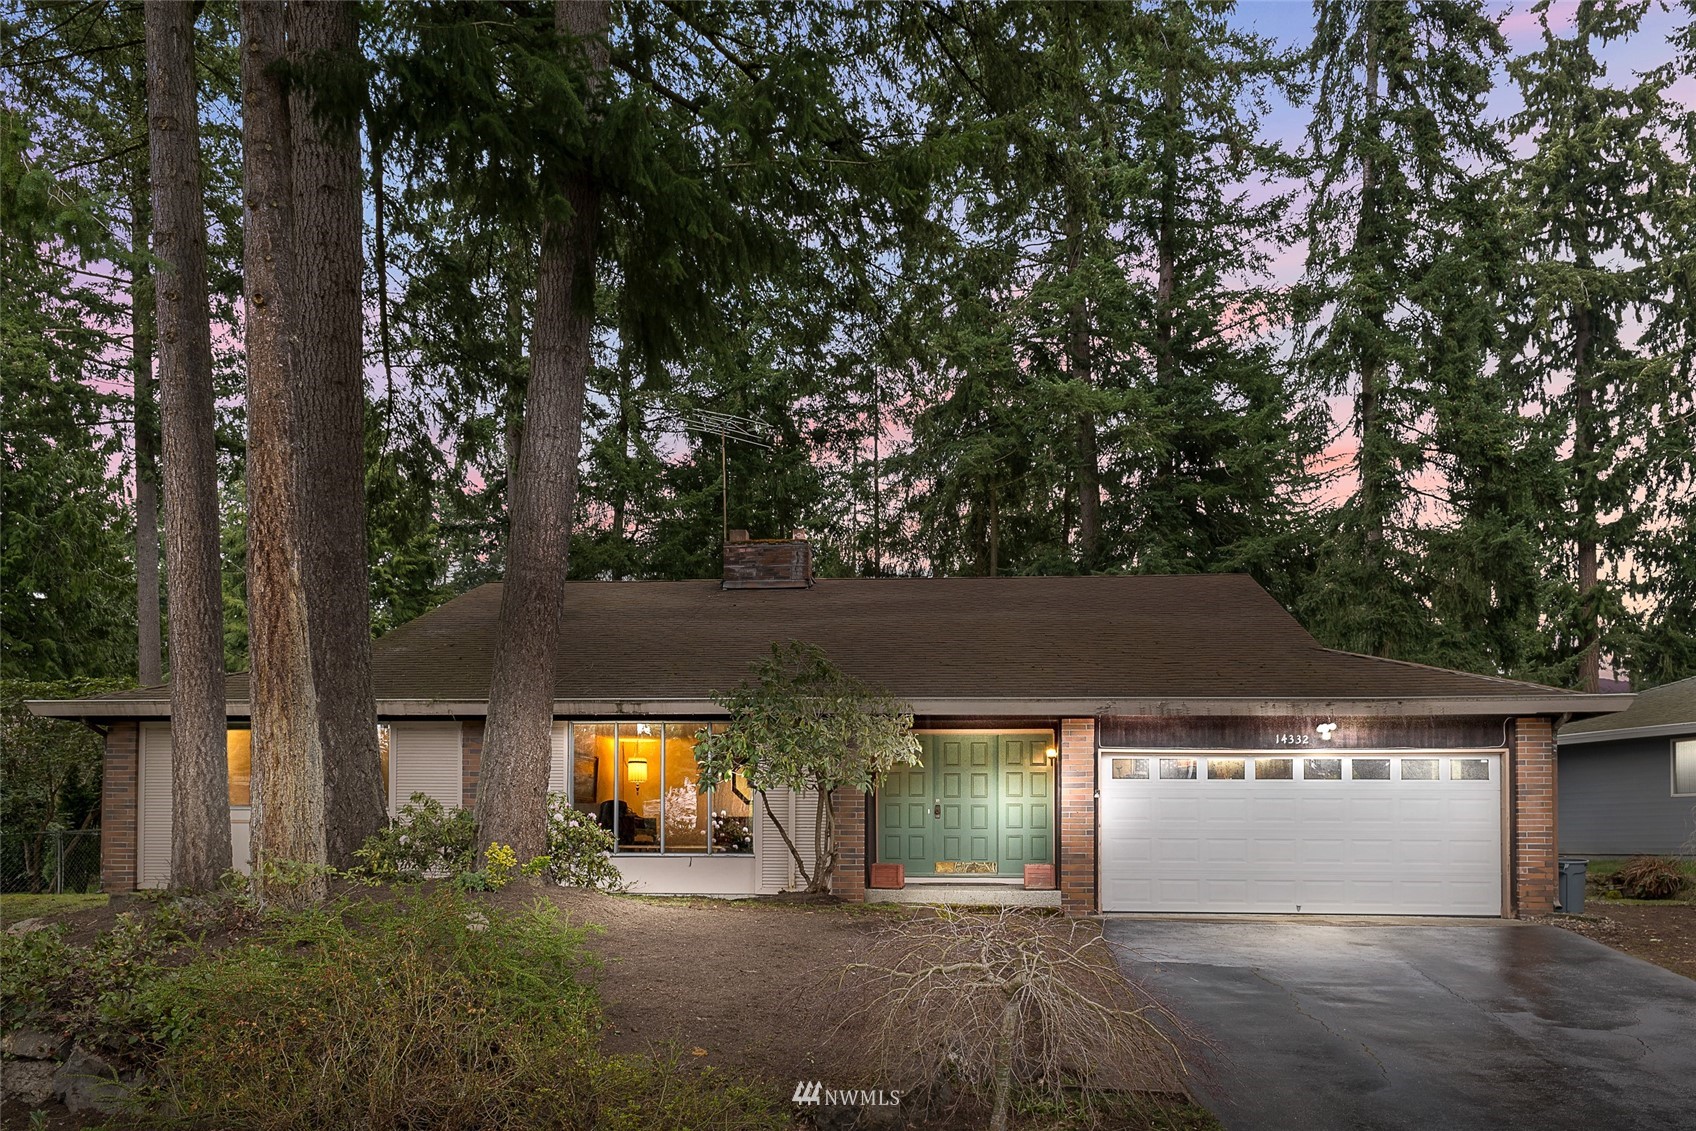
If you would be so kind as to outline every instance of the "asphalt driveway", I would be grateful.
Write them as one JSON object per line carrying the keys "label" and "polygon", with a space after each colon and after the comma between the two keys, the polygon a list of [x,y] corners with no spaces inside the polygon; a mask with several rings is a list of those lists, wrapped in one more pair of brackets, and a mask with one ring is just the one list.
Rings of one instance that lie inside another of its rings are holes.
{"label": "asphalt driveway", "polygon": [[1696,982],[1558,928],[1502,923],[1370,926],[1280,922],[1174,921],[1108,917],[1104,930],[1120,963],[1214,1046],[1203,1058],[1197,1091],[1230,1131],[1328,1131],[1332,1129],[1583,1129],[1587,1131],[1696,1128]]}

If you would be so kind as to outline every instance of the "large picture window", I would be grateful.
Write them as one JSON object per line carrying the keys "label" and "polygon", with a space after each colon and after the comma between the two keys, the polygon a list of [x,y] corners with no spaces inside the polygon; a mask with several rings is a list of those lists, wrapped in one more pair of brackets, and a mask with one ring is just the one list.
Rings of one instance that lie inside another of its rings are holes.
{"label": "large picture window", "polygon": [[227,775],[229,803],[231,807],[251,807],[252,754],[252,732],[248,729],[227,729],[226,734]]}
{"label": "large picture window", "polygon": [[571,726],[571,803],[613,833],[619,854],[705,854],[752,852],[750,792],[742,779],[703,792],[694,751],[698,734],[710,725],[703,722],[578,723]]}

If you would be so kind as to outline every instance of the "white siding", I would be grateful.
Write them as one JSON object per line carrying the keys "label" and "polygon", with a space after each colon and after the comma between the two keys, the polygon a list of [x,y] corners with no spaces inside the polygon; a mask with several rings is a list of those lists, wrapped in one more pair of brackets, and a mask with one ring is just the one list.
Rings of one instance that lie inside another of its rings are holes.
{"label": "white siding", "polygon": [[422,793],[437,800],[447,807],[458,808],[463,805],[462,738],[460,723],[391,723],[390,769],[393,785],[391,793],[395,810],[410,801],[413,794]]}
{"label": "white siding", "polygon": [[775,789],[767,792],[765,797],[771,811],[756,799],[755,848],[757,889],[760,894],[771,894],[804,886],[804,881],[772,818],[774,813],[811,870],[815,865],[814,838],[819,799],[816,792]]}
{"label": "white siding", "polygon": [[551,738],[551,757],[548,789],[549,793],[568,794],[571,786],[571,771],[569,753],[570,723],[555,722]]}
{"label": "white siding", "polygon": [[172,818],[173,800],[171,735],[167,724],[142,724],[140,728],[140,748],[138,827],[137,880],[139,888],[163,888],[169,885],[172,854]]}

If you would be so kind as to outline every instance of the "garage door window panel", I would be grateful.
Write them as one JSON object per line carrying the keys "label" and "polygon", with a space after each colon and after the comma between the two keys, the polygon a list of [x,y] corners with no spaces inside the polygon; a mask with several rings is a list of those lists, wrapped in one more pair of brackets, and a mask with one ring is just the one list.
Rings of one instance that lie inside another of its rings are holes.
{"label": "garage door window panel", "polygon": [[1290,781],[1294,780],[1294,760],[1289,758],[1256,758],[1254,762],[1253,776],[1255,781],[1267,781],[1271,780]]}
{"label": "garage door window panel", "polygon": [[1404,758],[1399,760],[1400,772],[1400,781],[1437,781],[1440,777],[1440,760],[1432,758]]}
{"label": "garage door window panel", "polygon": [[1391,781],[1390,758],[1352,758],[1351,763],[1351,776],[1352,780],[1373,781]]}
{"label": "garage door window panel", "polygon": [[1491,760],[1486,758],[1457,758],[1451,760],[1450,781],[1489,781],[1491,776],[1490,772]]}
{"label": "garage door window panel", "polygon": [[1244,759],[1236,758],[1227,759],[1211,758],[1207,760],[1207,775],[1210,780],[1244,780],[1246,773]]}
{"label": "garage door window panel", "polygon": [[1342,781],[1342,760],[1337,758],[1307,758],[1303,760],[1303,781]]}
{"label": "garage door window panel", "polygon": [[1159,763],[1159,776],[1161,780],[1193,780],[1197,778],[1197,760],[1192,758],[1160,758]]}
{"label": "garage door window panel", "polygon": [[1144,758],[1116,757],[1111,759],[1111,778],[1121,780],[1144,780],[1148,778],[1148,759]]}

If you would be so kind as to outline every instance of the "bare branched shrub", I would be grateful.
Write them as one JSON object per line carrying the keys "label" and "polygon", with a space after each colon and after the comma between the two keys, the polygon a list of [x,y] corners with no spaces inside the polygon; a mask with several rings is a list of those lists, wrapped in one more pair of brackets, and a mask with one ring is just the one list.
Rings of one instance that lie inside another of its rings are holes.
{"label": "bare branched shrub", "polygon": [[1182,1093],[1188,1070],[1174,1036],[1188,1036],[1175,1017],[1120,974],[1097,923],[1067,921],[1010,908],[997,912],[945,910],[932,917],[905,920],[881,934],[866,961],[853,964],[844,974],[844,988],[861,1002],[847,1020],[871,1035],[871,1052],[888,1081],[931,1090],[944,1083],[991,1108],[991,1131],[1006,1129],[1015,1097],[1061,1105],[1077,1101],[1092,1109],[1111,1096],[1122,1104],[1140,1095]]}
{"label": "bare branched shrub", "polygon": [[1650,900],[1673,898],[1679,894],[1687,882],[1682,861],[1674,857],[1639,856],[1631,859],[1615,873],[1614,880],[1622,894],[1628,898]]}

